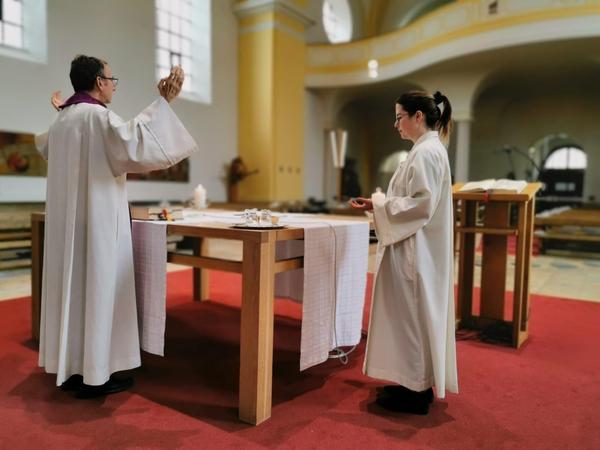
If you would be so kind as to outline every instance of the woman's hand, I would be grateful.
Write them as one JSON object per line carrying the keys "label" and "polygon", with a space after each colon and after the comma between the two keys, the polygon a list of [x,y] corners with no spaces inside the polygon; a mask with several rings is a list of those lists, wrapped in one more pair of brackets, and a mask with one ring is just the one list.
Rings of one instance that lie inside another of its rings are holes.
{"label": "woman's hand", "polygon": [[60,111],[60,107],[64,102],[61,96],[61,91],[56,91],[52,93],[51,100],[51,104],[54,108],[56,111]]}
{"label": "woman's hand", "polygon": [[184,81],[185,75],[183,70],[180,66],[176,66],[171,69],[170,75],[160,80],[158,84],[158,89],[161,96],[169,103],[173,100],[180,94],[182,86]]}
{"label": "woman's hand", "polygon": [[373,209],[373,205],[371,199],[369,199],[361,197],[356,197],[358,198],[352,198],[349,202],[350,206],[355,209],[358,209],[366,211],[372,211]]}

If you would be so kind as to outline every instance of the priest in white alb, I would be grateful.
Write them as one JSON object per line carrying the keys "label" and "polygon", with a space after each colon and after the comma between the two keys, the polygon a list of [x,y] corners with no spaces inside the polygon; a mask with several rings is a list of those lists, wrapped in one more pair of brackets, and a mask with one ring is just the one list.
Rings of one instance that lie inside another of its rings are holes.
{"label": "priest in white alb", "polygon": [[107,63],[97,58],[79,55],[71,63],[70,77],[75,93],[63,104],[58,93],[53,98],[53,103],[60,112],[46,134],[36,137],[36,145],[48,163],[45,234],[42,289],[39,365],[57,376],[56,383],[64,389],[75,389],[77,397],[86,398],[118,392],[133,386],[133,379],[110,376],[116,372],[134,368],[141,365],[135,290],[131,230],[126,188],[126,174],[168,168],[197,151],[197,145],[168,104],[179,95],[184,78],[183,70],[178,67],[158,83],[159,97],[133,119],[126,122],[107,108],[118,82]]}

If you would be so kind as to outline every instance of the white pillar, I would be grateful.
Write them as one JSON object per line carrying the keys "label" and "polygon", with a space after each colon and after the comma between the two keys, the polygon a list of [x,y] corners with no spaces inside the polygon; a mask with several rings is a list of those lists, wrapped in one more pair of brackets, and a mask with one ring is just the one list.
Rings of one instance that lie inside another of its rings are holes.
{"label": "white pillar", "polygon": [[439,71],[430,71],[426,77],[419,76],[414,78],[414,83],[423,87],[432,93],[438,90],[448,97],[452,106],[452,117],[454,124],[454,131],[456,138],[456,143],[454,165],[454,174],[455,182],[468,182],[469,174],[470,140],[473,106],[483,82],[490,73],[491,69],[482,70],[478,69],[467,70],[440,74]]}
{"label": "white pillar", "polygon": [[455,159],[454,182],[465,182],[469,181],[469,168],[470,144],[471,118],[455,119],[456,133],[456,146]]}

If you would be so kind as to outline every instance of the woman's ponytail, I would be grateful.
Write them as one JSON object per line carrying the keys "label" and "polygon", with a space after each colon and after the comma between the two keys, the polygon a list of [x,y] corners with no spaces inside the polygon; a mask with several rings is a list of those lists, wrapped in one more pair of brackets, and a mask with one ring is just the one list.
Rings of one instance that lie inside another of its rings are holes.
{"label": "woman's ponytail", "polygon": [[436,91],[433,97],[437,109],[442,105],[440,117],[437,122],[436,127],[439,132],[441,137],[445,139],[449,137],[451,130],[451,122],[452,108],[448,98],[439,91]]}

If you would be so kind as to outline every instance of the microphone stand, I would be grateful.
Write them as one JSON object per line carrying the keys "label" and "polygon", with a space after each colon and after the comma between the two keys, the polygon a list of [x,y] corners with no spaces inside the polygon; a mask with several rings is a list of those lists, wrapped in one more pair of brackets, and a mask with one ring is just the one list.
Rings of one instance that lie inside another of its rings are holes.
{"label": "microphone stand", "polygon": [[[522,157],[526,159],[537,172],[535,179],[537,181],[541,172],[541,169],[535,161],[525,152],[513,146],[514,147],[506,147],[499,150],[498,151],[506,153],[509,160],[510,167],[513,174],[515,173],[514,162],[512,158],[512,154],[513,152]],[[527,181],[533,181],[532,179]]]}

